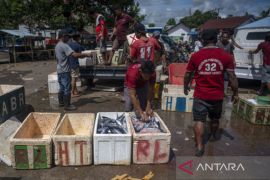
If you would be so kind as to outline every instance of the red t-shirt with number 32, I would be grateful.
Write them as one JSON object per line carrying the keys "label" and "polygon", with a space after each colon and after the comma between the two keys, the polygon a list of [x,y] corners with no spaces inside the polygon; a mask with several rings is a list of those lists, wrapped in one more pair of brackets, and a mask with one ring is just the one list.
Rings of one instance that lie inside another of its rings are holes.
{"label": "red t-shirt with number 32", "polygon": [[234,71],[234,63],[233,58],[230,54],[219,48],[215,47],[204,48],[197,52],[198,53],[193,54],[188,64],[187,69],[188,72],[195,72],[194,78],[196,82],[194,97],[199,99],[206,100],[222,100],[224,96],[224,71]]}

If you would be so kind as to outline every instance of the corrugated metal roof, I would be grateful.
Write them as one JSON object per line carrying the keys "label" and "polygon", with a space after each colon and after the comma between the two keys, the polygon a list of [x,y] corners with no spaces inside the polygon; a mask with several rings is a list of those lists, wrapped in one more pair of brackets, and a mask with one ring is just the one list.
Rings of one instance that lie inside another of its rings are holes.
{"label": "corrugated metal roof", "polygon": [[28,32],[24,30],[7,30],[1,29],[3,30],[0,30],[2,32],[13,35],[13,36],[26,37],[36,37],[36,35]]}
{"label": "corrugated metal roof", "polygon": [[236,28],[250,19],[252,18],[249,16],[243,16],[241,17],[233,17],[222,19],[213,19],[209,20],[202,25],[200,27],[201,30],[212,29],[232,29]]}
{"label": "corrugated metal roof", "polygon": [[237,29],[246,29],[261,28],[270,28],[270,16],[267,17],[254,22],[238,27]]}

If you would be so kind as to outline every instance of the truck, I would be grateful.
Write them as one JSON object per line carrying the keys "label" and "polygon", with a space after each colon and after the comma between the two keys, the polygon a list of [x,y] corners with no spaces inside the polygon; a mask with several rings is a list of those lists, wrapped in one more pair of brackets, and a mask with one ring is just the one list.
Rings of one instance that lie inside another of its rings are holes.
{"label": "truck", "polygon": [[236,64],[236,70],[235,70],[237,78],[255,80],[261,80],[261,71],[263,63],[263,55],[261,51],[258,53],[253,55],[249,54],[249,50],[253,50],[257,48],[258,44],[264,41],[266,34],[270,33],[270,17],[266,17],[266,18],[238,27],[236,30],[234,37],[235,42],[243,48],[243,49],[236,48],[234,51],[234,56]]}

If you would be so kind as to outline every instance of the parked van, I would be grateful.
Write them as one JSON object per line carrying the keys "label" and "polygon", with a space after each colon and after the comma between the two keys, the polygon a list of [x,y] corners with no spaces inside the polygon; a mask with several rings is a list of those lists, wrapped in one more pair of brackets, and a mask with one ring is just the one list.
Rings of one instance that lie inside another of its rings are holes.
{"label": "parked van", "polygon": [[261,51],[259,53],[251,55],[249,54],[249,50],[252,50],[257,48],[258,44],[264,41],[266,34],[270,32],[270,16],[265,18],[246,25],[241,26],[236,30],[234,39],[236,43],[242,47],[244,48],[242,49],[238,49],[237,47],[234,51],[234,56],[236,63],[236,75],[238,78],[249,79],[260,80],[261,78],[261,69],[263,61],[263,55]]}

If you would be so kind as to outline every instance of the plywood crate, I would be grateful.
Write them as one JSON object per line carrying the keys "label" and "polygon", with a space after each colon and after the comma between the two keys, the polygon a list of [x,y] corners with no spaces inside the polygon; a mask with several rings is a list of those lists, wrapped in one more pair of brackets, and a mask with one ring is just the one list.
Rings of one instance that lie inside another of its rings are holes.
{"label": "plywood crate", "polygon": [[163,133],[136,133],[136,132],[133,125],[131,121],[131,117],[130,116],[128,117],[131,125],[131,129],[133,137],[133,163],[138,164],[154,164],[167,163],[169,160],[170,150],[171,134],[169,130],[164,122],[159,116],[157,113],[154,113],[155,118],[157,118],[160,123],[161,129],[165,132]]}
{"label": "plywood crate", "polygon": [[11,138],[10,141],[10,147],[12,159],[12,166],[17,169],[37,169],[50,168],[52,164],[52,136],[55,130],[60,118],[60,113],[38,113],[30,113],[19,128]]}
{"label": "plywood crate", "polygon": [[270,105],[266,105],[258,104],[256,99],[256,95],[254,94],[250,94],[245,96],[241,95],[239,97],[239,101],[238,103],[234,105],[233,110],[234,113],[241,118],[250,122],[254,124],[266,125],[270,125]]}
{"label": "plywood crate", "polygon": [[92,137],[95,118],[95,114],[89,113],[73,113],[71,114],[65,114],[57,128],[53,137],[54,146],[55,152],[55,164],[63,166],[84,165],[88,165],[92,164]]}
{"label": "plywood crate", "polygon": [[187,96],[184,93],[183,86],[179,85],[172,85],[166,84],[168,85],[164,85],[162,95],[162,103],[161,108],[162,110],[171,111],[188,112],[192,112],[193,100],[193,96],[194,90],[191,90]]}
{"label": "plywood crate", "polygon": [[[48,75],[48,89],[49,93],[54,94],[58,93],[60,88],[58,80],[58,77],[57,72],[54,72]],[[82,85],[81,80],[77,80],[76,85],[77,87],[81,87]]]}
{"label": "plywood crate", "polygon": [[[130,125],[128,120],[128,114],[123,112],[101,112],[97,114],[95,124],[93,139],[94,139],[94,163],[95,165],[102,164],[125,165],[129,165],[131,162],[131,134]],[[104,116],[114,118],[124,113],[126,118],[125,119],[127,126],[127,134],[98,134],[97,131],[98,123],[100,119],[100,116]]]}
{"label": "plywood crate", "polygon": [[17,113],[21,112],[23,109],[25,105],[25,95],[24,86],[20,85],[8,85],[0,84],[0,124],[2,123]]}

